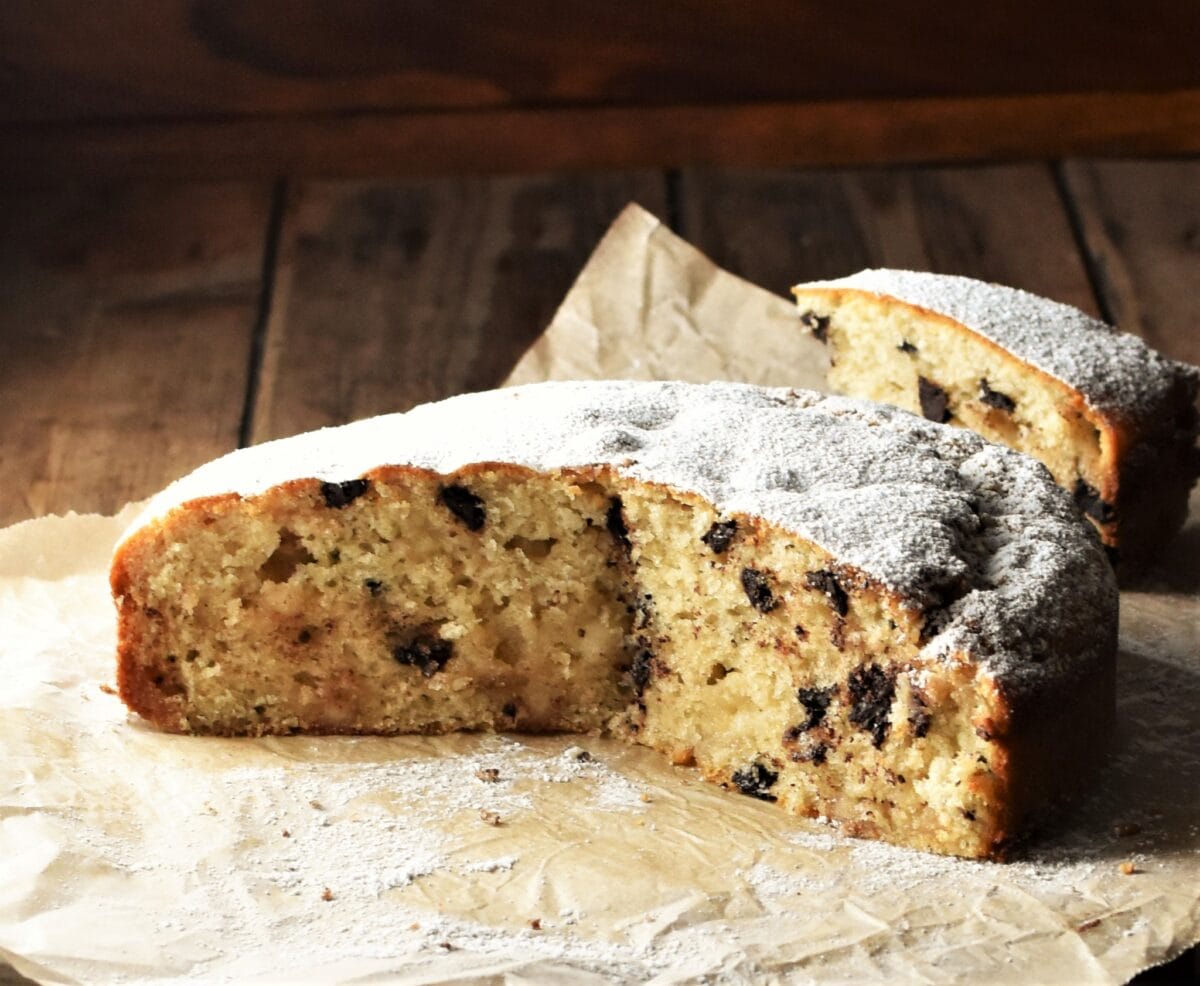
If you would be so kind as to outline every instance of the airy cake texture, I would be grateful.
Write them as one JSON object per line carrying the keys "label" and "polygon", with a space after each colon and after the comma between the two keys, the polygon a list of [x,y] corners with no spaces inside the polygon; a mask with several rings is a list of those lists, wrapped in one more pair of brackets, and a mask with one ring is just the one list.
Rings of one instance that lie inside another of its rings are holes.
{"label": "airy cake texture", "polygon": [[869,270],[835,281],[800,285],[793,289],[804,326],[831,348],[830,386],[844,394],[893,404],[936,421],[960,425],[1040,459],[1095,526],[1114,559],[1127,571],[1142,567],[1181,525],[1186,515],[1188,492],[1199,472],[1196,402],[1200,371],[1160,356],[1131,334],[1122,333],[1074,308],[1018,290],[961,277],[907,271]]}
{"label": "airy cake texture", "polygon": [[1094,536],[1039,464],[967,433],[845,398],[735,385],[598,382],[538,385],[465,397],[240,451],[202,468],[156,497],[115,551],[111,582],[119,607],[118,683],[128,706],[165,730],[228,735],[440,732],[458,729],[604,731],[656,749],[727,787],[801,815],[828,817],[852,834],[971,858],[1001,855],[1034,811],[1071,787],[1096,762],[1112,723],[1117,600],[1113,577]]}

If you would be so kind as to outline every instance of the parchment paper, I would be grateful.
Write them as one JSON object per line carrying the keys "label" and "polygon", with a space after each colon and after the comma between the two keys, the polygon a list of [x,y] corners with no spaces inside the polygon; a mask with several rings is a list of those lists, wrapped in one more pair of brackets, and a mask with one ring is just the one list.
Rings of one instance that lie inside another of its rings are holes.
{"label": "parchment paper", "polygon": [[[1200,498],[1194,498],[1188,527],[1151,590],[1123,594],[1117,753],[1092,790],[1017,862],[971,863],[842,838],[829,827],[786,818],[772,806],[720,790],[653,753],[590,737],[455,736],[446,738],[221,740],[162,735],[131,718],[110,692],[114,624],[105,579],[110,548],[130,516],[47,518],[0,531],[0,956],[41,982],[387,982],[558,983],[728,981],[1117,982],[1182,950],[1200,938],[1200,602],[1196,593]],[[819,361],[798,342],[786,303],[721,272],[639,210],[626,212],[600,247],[544,338],[513,376],[719,376],[810,385],[820,380]],[[712,371],[683,373],[692,352]],[[578,359],[578,340],[594,347],[594,363]]]}

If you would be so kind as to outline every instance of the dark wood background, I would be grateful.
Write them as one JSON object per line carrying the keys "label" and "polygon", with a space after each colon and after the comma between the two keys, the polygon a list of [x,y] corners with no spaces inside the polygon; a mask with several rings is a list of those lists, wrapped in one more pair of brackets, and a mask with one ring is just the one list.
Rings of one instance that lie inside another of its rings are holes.
{"label": "dark wood background", "polygon": [[0,7],[0,179],[32,183],[100,176],[248,177],[466,173],[701,164],[837,164],[1199,152],[1200,141],[1200,5],[1190,0],[1142,0],[1138,3],[1018,2],[969,3],[784,0],[673,0],[619,4],[606,0],[457,0],[447,3],[377,0],[150,0],[6,0]]}

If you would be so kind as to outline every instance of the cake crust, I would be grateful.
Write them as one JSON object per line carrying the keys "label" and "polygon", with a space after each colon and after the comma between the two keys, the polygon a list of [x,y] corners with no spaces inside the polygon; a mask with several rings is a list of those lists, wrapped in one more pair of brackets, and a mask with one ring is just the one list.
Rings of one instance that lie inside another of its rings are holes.
{"label": "cake crust", "polygon": [[128,706],[163,729],[231,734],[446,731],[451,729],[606,730],[654,747],[740,793],[841,821],[849,832],[960,855],[997,856],[1054,789],[1084,771],[1112,723],[1116,590],[1095,538],[1039,464],[972,435],[858,401],[740,385],[606,383],[540,385],[466,397],[234,453],[192,474],[154,500],[115,550],[111,582],[119,609],[118,684]]}

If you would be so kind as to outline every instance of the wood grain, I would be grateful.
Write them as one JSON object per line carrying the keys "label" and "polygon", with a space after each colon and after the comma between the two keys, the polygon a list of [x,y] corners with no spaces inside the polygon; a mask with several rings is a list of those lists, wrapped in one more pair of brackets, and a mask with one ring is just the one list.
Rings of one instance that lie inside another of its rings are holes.
{"label": "wood grain", "polygon": [[0,239],[0,433],[0,525],[54,511],[114,511],[126,501],[148,495],[189,468],[236,445],[258,297],[264,235],[270,197],[268,186],[212,184],[168,187],[141,185],[29,195],[6,194],[0,204],[7,231]]}
{"label": "wood grain", "polygon": [[841,171],[688,170],[682,177],[683,233],[723,266],[782,294],[799,281],[841,276],[866,267],[878,266],[961,274],[1020,287],[1096,312],[1095,301],[1050,169],[1042,165],[1011,165],[994,167]]}
{"label": "wood grain", "polygon": [[1171,356],[1200,366],[1200,161],[1071,161],[1063,166],[1064,181],[1077,211],[1082,237],[1102,299],[1115,324],[1146,339],[1152,346]]}
{"label": "wood grain", "polygon": [[547,323],[604,230],[630,199],[661,212],[664,206],[664,181],[659,174],[637,173],[574,178],[534,177],[366,183],[313,183],[297,188],[285,216],[252,437],[257,441],[374,414],[405,409],[420,402],[497,385]]}
{"label": "wood grain", "polygon": [[373,177],[383,175],[434,175],[702,165],[768,166],[1024,160],[1078,155],[1200,153],[1200,89],[1160,93],[1098,93],[968,98],[939,98],[703,105],[507,109],[414,113],[378,113],[69,124],[12,125],[0,128],[0,180],[29,186],[79,179],[126,178]]}
{"label": "wood grain", "polygon": [[984,96],[1095,91],[1149,91],[1200,86],[1194,39],[1200,31],[1200,7],[1175,0],[1144,0],[1135,7],[1068,0],[1050,7],[1028,0],[985,5],[916,0],[894,6],[860,2],[829,4],[811,0],[687,0],[681,3],[616,4],[603,0],[528,0],[506,4],[483,0],[436,4],[393,3],[388,0],[257,0],[168,0],[135,4],[119,0],[6,0],[0,9],[0,119],[25,121],[279,115],[402,109],[719,103],[930,96]]}

